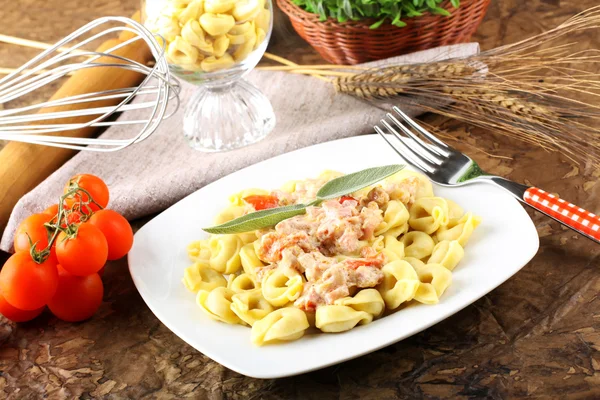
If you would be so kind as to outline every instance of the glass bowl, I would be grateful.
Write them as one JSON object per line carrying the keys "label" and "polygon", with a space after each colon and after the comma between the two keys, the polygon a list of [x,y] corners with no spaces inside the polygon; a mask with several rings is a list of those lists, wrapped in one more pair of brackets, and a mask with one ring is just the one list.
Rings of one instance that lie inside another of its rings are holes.
{"label": "glass bowl", "polygon": [[270,102],[262,92],[242,77],[258,64],[265,51],[272,32],[273,9],[271,0],[144,0],[142,4],[142,16],[144,25],[151,31],[161,36],[165,43],[167,60],[173,74],[181,79],[199,86],[186,105],[183,123],[184,136],[192,148],[209,152],[230,150],[257,142],[269,134],[275,125],[275,116]]}

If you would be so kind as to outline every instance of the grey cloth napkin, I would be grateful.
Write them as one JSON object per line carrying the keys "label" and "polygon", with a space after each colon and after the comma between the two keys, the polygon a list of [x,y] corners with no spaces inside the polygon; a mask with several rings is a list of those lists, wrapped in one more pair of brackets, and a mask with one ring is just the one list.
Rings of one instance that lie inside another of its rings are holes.
{"label": "grey cloth napkin", "polygon": [[[259,88],[271,100],[277,120],[276,127],[268,137],[259,143],[226,153],[203,153],[191,149],[184,140],[182,132],[183,109],[194,90],[194,86],[182,82],[181,107],[177,114],[163,122],[150,138],[145,141],[120,151],[110,153],[80,152],[19,201],[14,208],[0,243],[0,250],[11,251],[14,232],[20,222],[29,215],[41,211],[58,200],[65,182],[72,176],[79,173],[91,173],[101,177],[108,184],[111,194],[109,207],[118,211],[130,220],[161,211],[177,201],[207,184],[235,171],[265,159],[300,148],[327,141],[373,132],[373,126],[382,118],[383,110],[345,95],[336,94],[331,84],[311,77],[283,72],[270,72],[255,70],[250,73],[247,79]],[[419,63],[478,54],[479,46],[477,42],[436,48],[369,64],[378,65],[390,63]],[[131,127],[115,125],[102,134],[102,138],[118,138],[129,137],[126,131]],[[127,118],[136,118],[137,111],[131,111]]]}

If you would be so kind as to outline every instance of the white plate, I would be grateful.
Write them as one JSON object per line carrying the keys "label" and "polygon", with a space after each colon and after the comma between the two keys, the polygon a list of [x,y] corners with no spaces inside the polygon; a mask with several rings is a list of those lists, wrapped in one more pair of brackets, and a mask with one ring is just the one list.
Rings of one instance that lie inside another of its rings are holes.
{"label": "white plate", "polygon": [[453,273],[453,282],[437,305],[415,305],[373,322],[340,334],[313,334],[291,343],[255,347],[250,341],[250,328],[238,325],[230,325],[211,320],[195,305],[195,296],[185,289],[181,281],[184,269],[190,265],[186,252],[187,243],[207,237],[200,227],[210,226],[214,215],[227,205],[228,196],[248,187],[276,188],[288,180],[314,177],[327,168],[348,173],[370,167],[402,162],[378,135],[369,135],[329,142],[302,149],[267,160],[234,173],[202,188],[166,210],[137,232],[134,245],[128,256],[132,278],[143,299],[158,318],[177,335],[199,351],[225,366],[244,375],[259,378],[277,378],[303,373],[354,358],[391,344],[421,331],[448,317],[467,306],[497,287],[521,269],[537,252],[539,241],[534,225],[520,204],[503,190],[484,184],[457,188],[433,187],[436,194],[453,200],[465,209],[482,217],[482,222],[473,235],[465,250],[465,257]]}

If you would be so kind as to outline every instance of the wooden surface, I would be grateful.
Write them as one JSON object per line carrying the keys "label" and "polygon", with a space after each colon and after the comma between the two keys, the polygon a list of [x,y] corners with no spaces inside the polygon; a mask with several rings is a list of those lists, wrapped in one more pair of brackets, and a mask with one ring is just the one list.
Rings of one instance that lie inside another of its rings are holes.
{"label": "wooden surface", "polygon": [[[0,326],[0,398],[31,399],[45,395],[51,398],[184,398],[215,399],[232,398],[299,399],[494,398],[600,398],[600,278],[599,247],[541,215],[531,213],[540,235],[540,252],[523,270],[491,293],[445,321],[406,340],[357,359],[297,377],[274,380],[254,380],[229,371],[184,343],[155,318],[136,292],[124,261],[110,264],[105,275],[105,300],[95,318],[80,324],[63,323],[46,314],[30,324]],[[587,166],[575,167],[556,156],[478,130],[447,122],[446,127],[457,136],[457,146],[473,155],[484,169],[523,182],[538,185],[596,213],[600,212],[600,171]],[[52,42],[95,17],[113,14],[130,15],[139,4],[135,0],[78,2],[52,0],[0,1],[0,33]],[[584,0],[577,2],[508,0],[494,2],[476,37],[485,50],[553,27],[575,13],[596,4],[598,0]],[[303,63],[320,62],[318,55],[279,24],[270,51]],[[0,44],[1,66],[18,66],[36,53],[31,50]],[[593,31],[580,45],[600,47],[599,31]],[[511,160],[494,158],[474,149],[473,145]]]}

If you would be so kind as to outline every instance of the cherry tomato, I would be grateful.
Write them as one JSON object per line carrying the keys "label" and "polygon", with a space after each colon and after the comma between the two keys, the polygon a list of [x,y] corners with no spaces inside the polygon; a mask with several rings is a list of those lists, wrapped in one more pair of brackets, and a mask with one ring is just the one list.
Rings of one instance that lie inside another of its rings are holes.
{"label": "cherry tomato", "polygon": [[24,322],[29,321],[37,317],[43,312],[44,308],[43,306],[37,309],[33,310],[22,310],[15,307],[6,301],[4,297],[0,291],[0,313],[5,317],[14,322]]}
{"label": "cherry tomato", "polygon": [[342,196],[339,200],[339,203],[342,204],[346,201],[349,200],[355,201],[357,200],[352,197],[347,195]]}
{"label": "cherry tomato", "polygon": [[41,213],[46,214],[48,214],[52,216],[53,217],[57,215],[58,213],[58,204],[53,204],[47,208]]}
{"label": "cherry tomato", "polygon": [[67,271],[73,275],[84,276],[95,273],[101,269],[107,261],[108,251],[108,246],[106,238],[96,226],[85,223],[77,227],[77,231],[73,237],[69,237],[62,231],[57,238],[56,252],[59,264]]}
{"label": "cherry tomato", "polygon": [[[90,194],[94,201],[96,202],[103,208],[107,207],[109,200],[109,191],[107,186],[101,178],[90,174],[79,174],[71,178],[63,190],[65,194],[71,190],[71,185],[76,183]],[[90,201],[89,196],[82,191],[74,196],[71,196],[64,201],[68,207],[72,208],[81,201],[85,202]],[[99,210],[99,207],[90,202],[89,207],[94,211]],[[84,213],[88,212],[84,206],[81,211]]]}
{"label": "cherry tomato", "polygon": [[14,254],[8,259],[0,272],[0,289],[3,293],[5,299],[13,306],[22,310],[36,310],[46,304],[55,294],[58,283],[58,278],[57,265],[51,258],[42,263],[38,264],[33,260],[28,252],[21,251]]}
{"label": "cherry tomato", "polygon": [[[83,219],[83,213],[77,210],[69,210],[66,215],[66,219],[69,225],[77,225],[81,223]],[[61,225],[62,228],[66,228],[68,226],[67,225],[64,221]]]}
{"label": "cherry tomato", "polygon": [[32,243],[36,244],[36,250],[42,250],[48,246],[48,234],[44,224],[52,219],[52,216],[40,213],[31,215],[24,220],[19,226],[15,232],[14,245],[15,252],[24,251],[29,252],[30,248],[30,244],[29,237]]}
{"label": "cherry tomato", "polygon": [[108,245],[108,260],[116,260],[126,255],[131,248],[133,243],[133,234],[131,226],[125,218],[117,212],[112,210],[105,209],[96,212],[89,220],[88,223],[93,225],[100,229],[106,238]]}
{"label": "cherry tomato", "polygon": [[62,320],[70,322],[75,322],[82,321],[91,317],[98,309],[102,303],[103,293],[103,285],[100,276],[96,273],[85,276],[76,276],[71,274],[63,268],[59,266],[58,271],[58,287],[55,296],[48,302],[48,306],[51,312],[57,317]]}
{"label": "cherry tomato", "polygon": [[252,205],[256,211],[273,208],[278,207],[279,203],[277,196],[267,195],[252,195],[242,198],[245,202]]}

